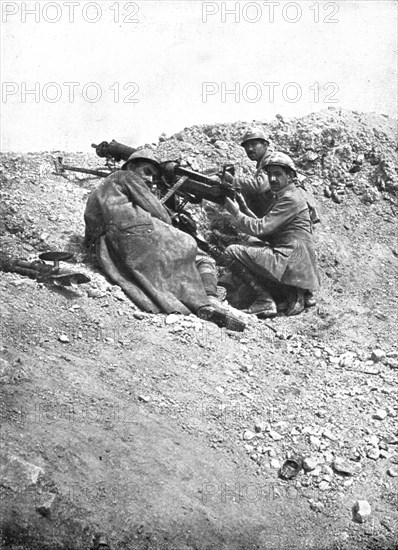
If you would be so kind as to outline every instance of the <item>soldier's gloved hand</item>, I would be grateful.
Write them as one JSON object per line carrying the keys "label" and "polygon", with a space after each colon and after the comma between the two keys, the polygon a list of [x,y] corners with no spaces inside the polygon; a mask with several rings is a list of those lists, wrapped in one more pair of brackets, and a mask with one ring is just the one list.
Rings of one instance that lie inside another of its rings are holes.
{"label": "soldier's gloved hand", "polygon": [[229,199],[231,198],[226,197],[224,201],[224,209],[228,211],[231,215],[236,216],[240,211],[239,204],[234,200]]}

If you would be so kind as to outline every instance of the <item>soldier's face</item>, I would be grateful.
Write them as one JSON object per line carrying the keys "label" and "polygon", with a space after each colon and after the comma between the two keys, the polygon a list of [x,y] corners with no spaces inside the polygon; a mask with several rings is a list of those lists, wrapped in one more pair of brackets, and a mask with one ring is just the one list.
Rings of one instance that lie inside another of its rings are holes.
{"label": "soldier's face", "polygon": [[245,142],[243,146],[249,159],[255,161],[259,160],[266,152],[268,148],[268,144],[266,141],[259,139],[253,139]]}
{"label": "soldier's face", "polygon": [[288,185],[293,179],[293,175],[290,171],[285,171],[283,167],[277,166],[270,166],[267,170],[268,179],[271,187],[271,191],[278,191],[282,189]]}
{"label": "soldier's face", "polygon": [[160,176],[160,172],[158,168],[155,164],[149,162],[143,161],[139,161],[132,163],[127,164],[127,170],[133,171],[147,183],[150,187],[157,182]]}

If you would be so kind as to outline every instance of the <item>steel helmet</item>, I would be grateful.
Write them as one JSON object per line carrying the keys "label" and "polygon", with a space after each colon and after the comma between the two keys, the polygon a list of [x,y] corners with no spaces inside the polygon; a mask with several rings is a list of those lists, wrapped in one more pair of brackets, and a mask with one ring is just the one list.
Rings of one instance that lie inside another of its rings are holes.
{"label": "steel helmet", "polygon": [[275,166],[273,165],[281,166],[285,168],[289,168],[294,174],[297,178],[297,172],[296,167],[293,161],[287,154],[280,152],[273,152],[270,156],[266,162],[264,168],[266,171],[269,166]]}
{"label": "steel helmet", "polygon": [[252,127],[254,128],[249,128],[244,135],[241,142],[241,146],[243,146],[247,141],[255,139],[263,140],[269,144],[269,139],[268,141],[267,137],[262,129],[257,127]]}
{"label": "steel helmet", "polygon": [[138,151],[136,151],[130,155],[128,159],[123,165],[121,169],[126,171],[128,163],[135,161],[144,160],[152,163],[158,165],[159,163],[151,149],[142,149]]}

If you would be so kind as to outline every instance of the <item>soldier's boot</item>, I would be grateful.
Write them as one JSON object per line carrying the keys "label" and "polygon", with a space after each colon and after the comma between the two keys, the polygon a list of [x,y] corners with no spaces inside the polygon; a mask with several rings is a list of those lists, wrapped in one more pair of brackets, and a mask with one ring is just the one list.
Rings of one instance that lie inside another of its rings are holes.
{"label": "soldier's boot", "polygon": [[246,327],[246,323],[245,323],[234,315],[226,310],[220,303],[216,303],[216,298],[209,305],[200,307],[196,312],[196,314],[200,319],[209,321],[214,323],[218,326],[222,328],[233,331],[242,332]]}
{"label": "soldier's boot", "polygon": [[306,292],[305,290],[304,300],[305,306],[306,308],[313,307],[316,305],[316,300],[314,297],[312,292],[308,290]]}
{"label": "soldier's boot", "polygon": [[299,288],[293,287],[289,292],[287,302],[287,307],[286,314],[287,316],[298,315],[304,310],[305,306],[305,290]]}
{"label": "soldier's boot", "polygon": [[235,274],[245,283],[249,286],[255,295],[255,299],[248,309],[242,310],[246,313],[255,315],[261,318],[271,318],[277,316],[277,308],[274,300],[264,287],[252,273],[238,261],[236,260],[229,266],[231,271]]}

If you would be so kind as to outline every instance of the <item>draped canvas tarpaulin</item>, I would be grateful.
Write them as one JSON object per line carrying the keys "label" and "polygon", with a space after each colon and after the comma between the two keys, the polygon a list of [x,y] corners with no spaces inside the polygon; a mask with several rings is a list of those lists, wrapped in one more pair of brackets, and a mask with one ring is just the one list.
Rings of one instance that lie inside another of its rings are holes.
{"label": "draped canvas tarpaulin", "polygon": [[117,171],[107,178],[89,195],[84,216],[86,227],[86,244],[95,244],[98,259],[101,267],[110,280],[121,287],[128,296],[140,309],[155,313],[161,312],[165,313],[178,312],[184,314],[195,312],[201,307],[209,303],[198,271],[195,264],[197,245],[193,238],[172,226],[170,217],[167,211],[141,178],[132,172],[126,171]]}

